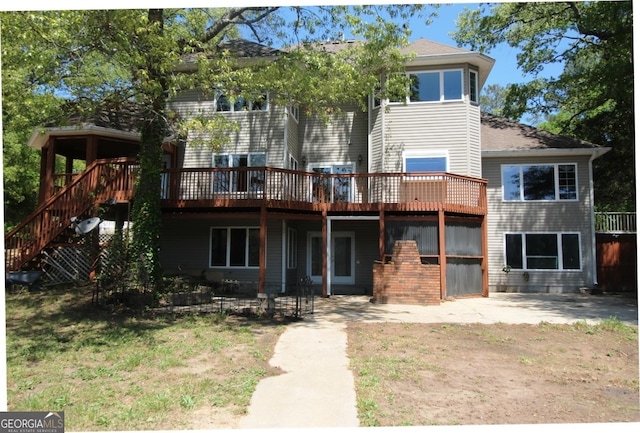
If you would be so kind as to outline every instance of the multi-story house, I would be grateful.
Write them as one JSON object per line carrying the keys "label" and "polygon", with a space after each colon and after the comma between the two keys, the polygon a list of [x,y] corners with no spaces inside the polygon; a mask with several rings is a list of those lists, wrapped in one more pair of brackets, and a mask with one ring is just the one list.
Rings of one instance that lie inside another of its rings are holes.
{"label": "multi-story house", "polygon": [[[196,269],[216,278],[254,282],[260,292],[284,292],[308,275],[321,294],[370,294],[376,301],[435,303],[448,296],[488,295],[491,290],[536,291],[572,291],[596,283],[591,162],[609,149],[559,136],[481,113],[478,95],[495,62],[486,55],[419,39],[404,49],[415,54],[405,67],[413,86],[406,96],[393,101],[370,98],[366,112],[354,105],[345,107],[328,122],[292,107],[275,106],[267,97],[258,101],[228,100],[222,91],[207,98],[196,89],[181,94],[170,105],[182,118],[220,113],[239,124],[228,145],[214,152],[205,146],[166,144],[162,192],[162,267],[168,273]],[[133,131],[114,126],[108,117],[71,128],[50,128],[34,133],[29,145],[42,150],[41,207],[24,223],[6,237],[7,270],[18,270],[65,231],[68,218],[108,200],[119,223],[127,219],[139,136]],[[75,176],[55,172],[55,155],[66,157],[68,173],[75,158],[87,161],[87,170]],[[271,56],[275,50],[244,41],[232,45],[252,55]],[[334,51],[347,41],[328,45]]]}

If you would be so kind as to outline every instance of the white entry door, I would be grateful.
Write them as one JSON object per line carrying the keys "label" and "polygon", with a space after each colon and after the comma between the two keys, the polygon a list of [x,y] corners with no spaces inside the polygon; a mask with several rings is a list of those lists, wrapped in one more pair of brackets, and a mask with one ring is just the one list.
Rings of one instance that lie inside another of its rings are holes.
{"label": "white entry door", "polygon": [[[343,284],[347,285],[355,283],[355,277],[354,273],[355,263],[355,255],[354,232],[333,232],[331,235],[331,255],[328,259],[330,260],[331,278],[331,284]],[[310,232],[308,236],[308,255],[307,272],[314,283],[322,283],[322,237],[320,232]]]}

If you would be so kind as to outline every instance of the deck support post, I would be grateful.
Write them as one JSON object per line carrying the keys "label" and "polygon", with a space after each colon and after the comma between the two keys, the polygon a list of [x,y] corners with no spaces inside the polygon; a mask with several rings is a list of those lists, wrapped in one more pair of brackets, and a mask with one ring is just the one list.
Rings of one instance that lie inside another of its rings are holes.
{"label": "deck support post", "polygon": [[259,235],[260,239],[259,254],[259,274],[258,293],[265,293],[266,265],[266,251],[267,229],[267,217],[266,206],[262,205],[260,211],[260,226]]}
{"label": "deck support post", "polygon": [[384,209],[381,209],[379,215],[379,259],[383,264],[385,261],[385,214]]}
{"label": "deck support post", "polygon": [[97,136],[93,135],[89,135],[87,138],[86,147],[86,165],[88,165],[96,160],[98,155],[98,149]]}
{"label": "deck support post", "polygon": [[321,296],[324,298],[328,297],[328,276],[327,269],[328,259],[327,255],[328,245],[327,214],[326,208],[322,210],[322,287]]}
{"label": "deck support post", "polygon": [[44,194],[42,195],[41,202],[45,202],[53,195],[55,190],[54,177],[55,170],[56,142],[55,138],[51,137],[48,141],[48,145],[47,149],[46,156],[44,183],[44,189],[43,187]]}
{"label": "deck support post", "polygon": [[438,211],[438,230],[439,252],[440,276],[440,287],[441,299],[445,299],[447,291],[446,290],[446,254],[445,231],[445,216],[444,211],[441,206]]}
{"label": "deck support post", "polygon": [[482,297],[489,297],[488,278],[488,237],[487,218],[486,214],[482,216],[481,227],[482,256],[481,268],[482,272]]}

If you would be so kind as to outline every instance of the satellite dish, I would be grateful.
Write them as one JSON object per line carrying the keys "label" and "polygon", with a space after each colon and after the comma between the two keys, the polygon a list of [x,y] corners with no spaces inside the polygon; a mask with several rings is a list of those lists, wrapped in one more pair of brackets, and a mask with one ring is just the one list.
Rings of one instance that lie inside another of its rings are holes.
{"label": "satellite dish", "polygon": [[89,233],[96,228],[97,228],[102,221],[99,217],[91,217],[76,224],[75,230],[77,234],[81,235],[85,235]]}

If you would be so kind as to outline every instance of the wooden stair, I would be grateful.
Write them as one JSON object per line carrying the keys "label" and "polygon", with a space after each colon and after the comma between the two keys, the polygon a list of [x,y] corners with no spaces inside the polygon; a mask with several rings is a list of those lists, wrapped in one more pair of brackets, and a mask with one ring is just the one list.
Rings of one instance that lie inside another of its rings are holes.
{"label": "wooden stair", "polygon": [[97,160],[90,164],[67,185],[43,203],[20,224],[5,236],[5,272],[18,271],[38,255],[64,232],[70,228],[72,217],[77,217],[92,210],[109,199],[120,201],[130,200],[133,196],[134,181],[138,166],[135,159],[127,158]]}

